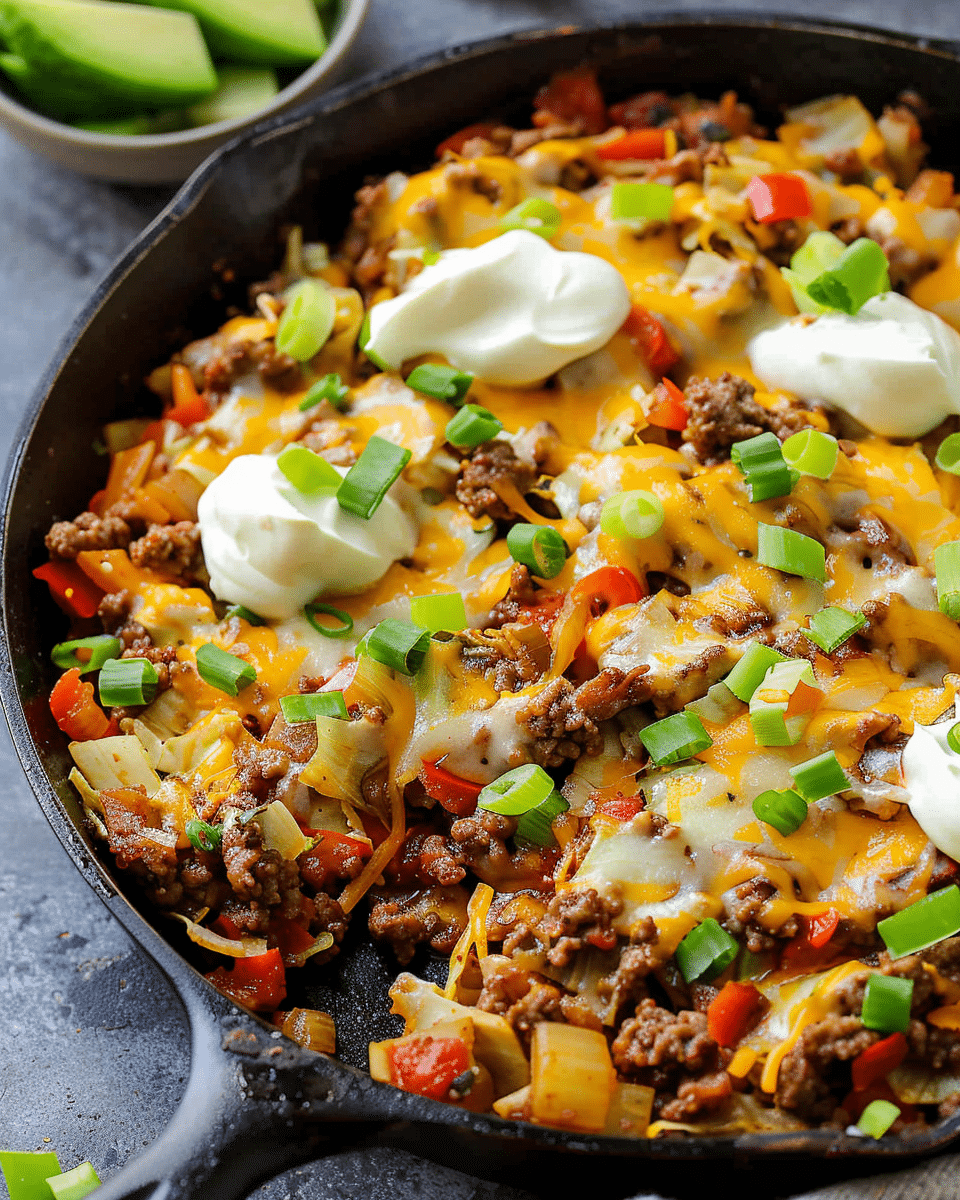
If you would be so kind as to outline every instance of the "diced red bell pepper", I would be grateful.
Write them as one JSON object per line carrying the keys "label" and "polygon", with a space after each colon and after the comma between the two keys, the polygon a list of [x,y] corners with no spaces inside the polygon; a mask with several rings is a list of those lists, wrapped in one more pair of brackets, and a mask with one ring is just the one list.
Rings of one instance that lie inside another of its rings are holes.
{"label": "diced red bell pepper", "polygon": [[858,1055],[851,1064],[851,1071],[854,1091],[863,1091],[883,1079],[905,1059],[909,1048],[905,1035],[901,1032],[896,1032],[869,1047]]}
{"label": "diced red bell pepper", "polygon": [[430,762],[422,759],[419,778],[429,796],[437,801],[446,810],[458,816],[467,816],[475,810],[478,797],[483,785],[460,777],[440,765],[440,761]]}
{"label": "diced red bell pepper", "polygon": [[74,615],[83,618],[89,618],[94,616],[105,593],[72,561],[51,561],[32,571],[34,577],[47,583],[53,597]]}
{"label": "diced red bell pepper", "polygon": [[646,417],[651,425],[680,432],[687,426],[689,416],[684,392],[669,379],[664,379],[656,386]]}
{"label": "diced red bell pepper", "polygon": [[436,147],[435,154],[438,159],[442,157],[445,152],[450,151],[457,154],[462,154],[465,144],[469,141],[476,138],[486,138],[497,126],[495,122],[485,121],[471,124],[453,134],[444,140]]}
{"label": "diced red bell pepper", "polygon": [[392,1083],[403,1090],[438,1100],[446,1098],[453,1081],[470,1068],[469,1054],[465,1043],[458,1037],[435,1037],[425,1034],[402,1038],[389,1049]]}
{"label": "diced red bell pepper", "polygon": [[222,936],[232,940],[241,940],[242,936],[242,932],[240,928],[230,917],[222,913],[211,923],[211,929]]}
{"label": "diced red bell pepper", "polygon": [[596,808],[596,812],[622,822],[630,821],[645,809],[645,801],[640,797],[626,797],[618,796],[601,802]]}
{"label": "diced red bell pepper", "polygon": [[764,225],[788,219],[807,217],[812,213],[812,202],[806,183],[799,175],[792,173],[772,173],[754,176],[747,185],[746,194],[751,206],[755,220]]}
{"label": "diced red bell pepper", "polygon": [[285,970],[280,950],[275,947],[264,954],[235,959],[232,969],[220,967],[204,976],[233,1001],[259,1012],[270,1012],[277,1008],[286,996]]}
{"label": "diced red bell pepper", "polygon": [[658,128],[644,128],[630,131],[617,139],[597,147],[596,153],[598,158],[609,161],[645,160],[661,159],[665,157],[665,130]]}
{"label": "diced red bell pepper", "polygon": [[183,364],[173,364],[171,368],[171,377],[173,402],[171,407],[165,411],[164,417],[177,422],[182,426],[187,427],[203,420],[210,416],[210,405],[203,395],[198,393],[189,369]]}
{"label": "diced red bell pepper", "polygon": [[576,584],[571,591],[574,601],[589,598],[592,616],[596,617],[611,609],[640,600],[647,594],[644,587],[633,573],[622,567],[606,566],[594,571]]}
{"label": "diced red bell pepper", "polygon": [[314,834],[318,839],[315,845],[300,855],[297,860],[302,878],[317,890],[324,890],[333,880],[347,877],[349,863],[358,857],[365,860],[371,856],[373,850],[365,841],[335,832],[324,830]]}
{"label": "diced red bell pepper", "polygon": [[722,1047],[734,1047],[751,1027],[763,1003],[763,996],[753,984],[729,981],[709,1005],[707,1011],[708,1034]]}
{"label": "diced red bell pepper", "polygon": [[555,74],[549,83],[540,89],[535,97],[533,123],[538,127],[580,121],[586,134],[594,135],[603,132],[608,126],[606,105],[594,71],[588,67]]}
{"label": "diced red bell pepper", "polygon": [[110,720],[96,702],[93,683],[81,681],[79,669],[73,668],[62,675],[52,690],[49,701],[50,710],[60,729],[75,742],[102,738],[112,731]]}
{"label": "diced red bell pepper", "polygon": [[296,960],[296,956],[301,955],[313,945],[316,939],[304,926],[291,918],[283,917],[273,917],[270,923],[270,933],[273,937],[280,952],[285,965],[292,965]]}
{"label": "diced red bell pepper", "polygon": [[677,363],[680,356],[669,340],[662,322],[641,305],[634,305],[624,324],[623,328],[653,374],[661,376]]}
{"label": "diced red bell pepper", "polygon": [[639,94],[610,106],[609,117],[612,122],[629,130],[648,128],[661,124],[673,114],[676,104],[666,93],[654,91]]}
{"label": "diced red bell pepper", "polygon": [[803,916],[799,918],[802,925],[802,931],[785,945],[780,960],[784,966],[801,966],[820,957],[819,953],[827,946],[839,925],[840,915],[837,910],[829,909],[824,913],[811,917]]}

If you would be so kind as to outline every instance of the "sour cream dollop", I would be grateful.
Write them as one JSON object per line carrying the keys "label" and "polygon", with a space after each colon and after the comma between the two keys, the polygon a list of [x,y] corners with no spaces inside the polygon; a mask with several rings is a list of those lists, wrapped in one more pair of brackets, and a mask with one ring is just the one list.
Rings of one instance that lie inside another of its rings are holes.
{"label": "sour cream dollop", "polygon": [[899,294],[890,292],[871,298],[857,314],[827,313],[808,323],[797,319],[757,335],[747,346],[753,370],[768,388],[781,388],[809,400],[821,401],[847,412],[869,430],[884,437],[921,437],[952,413],[960,413],[960,335],[940,317]]}
{"label": "sour cream dollop", "polygon": [[277,467],[275,458],[245,454],[234,459],[206,488],[197,507],[204,556],[214,594],[223,601],[242,604],[265,618],[281,620],[297,613],[307,602],[326,592],[348,593],[361,591],[380,579],[394,560],[412,555],[418,540],[417,523],[390,492],[368,521],[342,510],[333,494],[306,495],[293,487]]}
{"label": "sour cream dollop", "polygon": [[914,732],[903,751],[902,766],[905,787],[909,792],[908,807],[920,826],[937,848],[952,858],[960,859],[960,756],[949,747],[946,736],[954,722],[949,721],[932,726],[915,725]]}
{"label": "sour cream dollop", "polygon": [[403,293],[371,308],[369,349],[388,366],[398,369],[405,360],[430,352],[444,354],[452,365],[494,385],[525,386],[538,383],[563,367],[602,348],[630,313],[630,295],[621,274],[608,261],[589,253],[557,250],[539,235],[516,229],[475,248],[443,250],[439,261],[417,274]]}

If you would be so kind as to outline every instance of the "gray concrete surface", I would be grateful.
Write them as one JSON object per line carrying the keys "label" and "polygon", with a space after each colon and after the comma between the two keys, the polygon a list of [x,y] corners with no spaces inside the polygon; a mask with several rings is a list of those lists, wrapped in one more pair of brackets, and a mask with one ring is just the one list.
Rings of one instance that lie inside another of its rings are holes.
{"label": "gray concrete surface", "polygon": [[[0,738],[0,985],[0,1149],[56,1150],[65,1169],[88,1157],[105,1177],[150,1142],[172,1113],[181,1094],[187,1059],[186,1028],[177,1003],[161,976],[77,876],[33,801],[4,728]],[[116,255],[152,219],[169,197],[163,189],[139,190],[93,183],[44,162],[0,134],[0,454],[6,460],[21,413],[67,325]],[[401,4],[373,0],[370,19],[352,55],[356,73],[406,62],[417,55],[495,33],[593,18],[630,16],[655,7],[621,0],[544,0],[409,0]],[[375,1147],[334,1157],[282,1176],[255,1192],[258,1200],[429,1198],[449,1200],[524,1200],[519,1191],[482,1182],[396,1151]],[[804,5],[774,0],[742,0],[733,6],[674,0],[659,10],[791,11],[960,41],[960,4],[955,0],[815,0]],[[948,1197],[958,1195],[956,1159],[943,1159],[913,1173],[844,1185],[834,1193],[838,1200]],[[750,1180],[753,1195],[790,1195],[791,1180]],[[615,1190],[644,1192],[643,1180],[619,1180]]]}

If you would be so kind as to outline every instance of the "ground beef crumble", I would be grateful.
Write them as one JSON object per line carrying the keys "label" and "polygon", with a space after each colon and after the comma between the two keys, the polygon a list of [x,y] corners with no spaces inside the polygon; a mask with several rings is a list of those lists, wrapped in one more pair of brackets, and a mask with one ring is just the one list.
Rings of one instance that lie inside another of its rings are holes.
{"label": "ground beef crumble", "polygon": [[682,435],[684,441],[690,444],[700,461],[706,465],[714,465],[728,458],[732,444],[771,430],[782,440],[806,425],[802,408],[797,404],[785,403],[775,410],[768,410],[754,400],[755,387],[747,381],[726,371],[715,380],[694,376],[684,389],[689,415],[688,423]]}
{"label": "ground beef crumble", "polygon": [[132,534],[128,523],[120,517],[109,515],[102,517],[88,511],[80,514],[74,521],[55,522],[45,537],[46,548],[53,559],[74,560],[81,551],[125,548],[130,542]]}

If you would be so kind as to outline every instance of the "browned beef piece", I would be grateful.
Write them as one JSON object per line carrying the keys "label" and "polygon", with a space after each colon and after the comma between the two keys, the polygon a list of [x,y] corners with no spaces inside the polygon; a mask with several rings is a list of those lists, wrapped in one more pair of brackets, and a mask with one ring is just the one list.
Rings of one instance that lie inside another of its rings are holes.
{"label": "browned beef piece", "polygon": [[466,925],[466,890],[459,886],[449,888],[407,889],[372,891],[368,928],[373,938],[389,943],[400,965],[404,965],[410,961],[418,945],[428,943],[437,953],[449,955]]}
{"label": "browned beef piece", "polygon": [[277,851],[265,848],[261,829],[256,819],[245,822],[236,821],[225,825],[222,840],[222,855],[228,881],[237,899],[242,902],[256,902],[256,907],[263,916],[263,929],[269,919],[268,909],[279,908],[283,916],[298,916],[301,908],[300,877],[296,862],[283,859]]}
{"label": "browned beef piece", "polygon": [[166,525],[151,524],[143,537],[130,543],[129,550],[130,559],[136,567],[155,569],[190,579],[195,579],[203,563],[199,526],[196,522],[185,520]]}
{"label": "browned beef piece", "polygon": [[[356,460],[357,456],[351,445],[349,431],[337,420],[329,416],[315,421],[298,441],[334,465],[343,466],[351,466]],[[326,402],[321,402],[327,407]]]}
{"label": "browned beef piece", "polygon": [[120,630],[127,620],[132,604],[132,598],[128,590],[124,589],[118,592],[105,594],[97,609],[97,615],[100,619],[105,632],[113,634]]}
{"label": "browned beef piece", "polygon": [[349,916],[345,914],[337,900],[320,891],[313,900],[303,899],[304,906],[308,910],[312,907],[312,915],[310,921],[310,930],[314,933],[328,932],[334,937],[334,946],[311,957],[310,962],[319,966],[333,958],[339,953],[339,949],[349,925]]}
{"label": "browned beef piece", "polygon": [[83,512],[73,521],[55,522],[45,537],[46,548],[53,559],[74,560],[81,551],[123,548],[129,544],[132,535],[128,522],[117,516],[99,517],[91,512]]}
{"label": "browned beef piece", "polygon": [[565,967],[580,949],[589,944],[600,949],[611,949],[616,943],[616,934],[612,927],[611,920],[622,912],[622,903],[619,899],[601,897],[594,888],[570,889],[554,897],[539,925],[539,929],[554,944],[546,957],[553,966]]}
{"label": "browned beef piece", "polygon": [[549,659],[549,648],[545,634],[539,638],[539,656],[532,644],[519,639],[476,631],[465,631],[458,636],[462,644],[461,657],[465,665],[486,675],[497,692],[515,692],[539,679],[548,665]]}
{"label": "browned beef piece", "polygon": [[526,566],[516,563],[511,570],[510,581],[507,593],[492,609],[489,618],[484,624],[485,629],[493,628],[498,629],[507,624],[518,623],[528,623],[531,619],[531,610],[538,609],[542,611],[545,605],[551,605],[554,613],[559,612],[563,599],[562,594],[553,593],[536,587]]}
{"label": "browned beef piece", "polygon": [[754,400],[755,387],[742,378],[725,371],[715,381],[698,376],[691,379],[684,390],[689,414],[688,423],[682,434],[683,440],[691,444],[701,462],[713,466],[729,457],[730,447],[736,442],[770,431],[782,439],[799,430],[805,423],[799,407],[787,405],[773,411],[765,409]]}
{"label": "browned beef piece", "polygon": [[728,916],[724,924],[731,933],[744,936],[748,950],[752,953],[759,954],[772,949],[776,944],[777,938],[791,939],[800,930],[796,918],[791,918],[772,936],[758,920],[770,897],[777,894],[777,889],[771,882],[761,877],[757,877],[736,886],[733,890],[734,904],[728,904]]}
{"label": "browned beef piece", "polygon": [[659,937],[655,923],[651,917],[643,917],[632,929],[630,943],[622,950],[616,969],[597,983],[597,992],[600,997],[611,1002],[616,1010],[629,1001],[635,1004],[647,996],[645,979],[654,971],[661,967],[665,959],[662,949],[658,948]]}
{"label": "browned beef piece", "polygon": [[506,959],[485,976],[484,986],[476,1003],[479,1009],[505,1016],[525,1046],[529,1049],[530,1036],[535,1025],[545,1020],[563,1021],[562,1003],[563,993],[560,988],[534,972],[525,970]]}
{"label": "browned beef piece", "polygon": [[512,511],[498,496],[492,485],[504,481],[514,484],[521,495],[529,491],[537,477],[536,466],[518,458],[511,444],[503,439],[480,444],[462,464],[456,486],[456,496],[472,516],[479,517],[485,513],[497,520],[511,519]]}
{"label": "browned beef piece", "polygon": [[840,1101],[850,1088],[849,1062],[883,1036],[863,1026],[858,1016],[833,1014],[809,1026],[794,1047],[784,1058],[779,1069],[775,1101],[779,1107],[795,1113],[803,1119],[815,1123],[835,1120]]}

